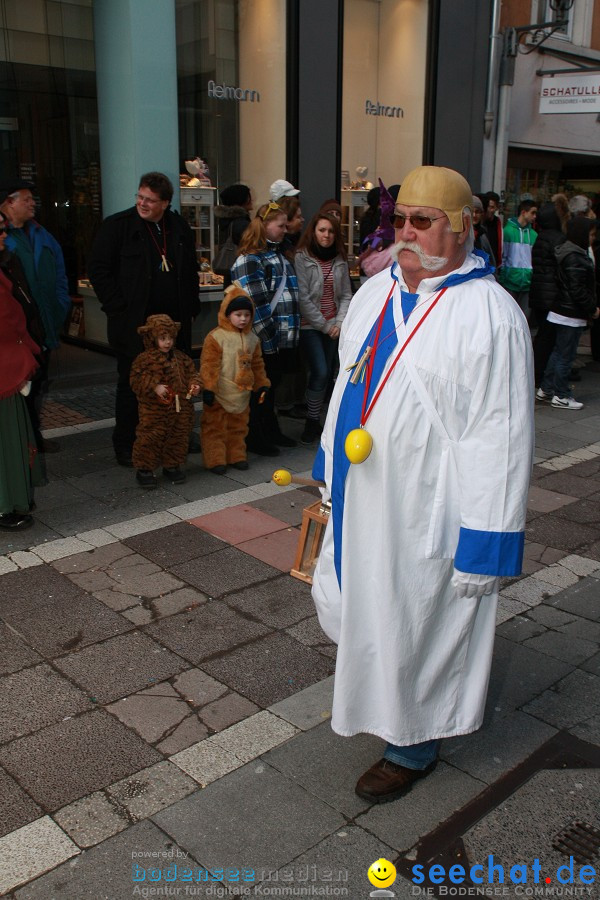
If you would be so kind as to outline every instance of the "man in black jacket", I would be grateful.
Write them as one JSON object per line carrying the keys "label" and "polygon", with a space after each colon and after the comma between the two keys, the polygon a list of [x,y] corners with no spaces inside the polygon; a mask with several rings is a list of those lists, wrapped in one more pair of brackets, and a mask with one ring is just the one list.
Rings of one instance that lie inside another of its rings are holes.
{"label": "man in black jacket", "polygon": [[561,289],[558,278],[558,264],[555,253],[556,248],[566,241],[564,229],[569,218],[567,199],[564,194],[556,194],[552,200],[541,204],[538,210],[537,220],[538,236],[532,250],[532,278],[529,295],[533,321],[537,329],[533,344],[534,352],[535,386],[539,387],[549,358],[554,346],[556,331],[556,325],[546,319],[551,309],[561,301]]}
{"label": "man in black jacket", "polygon": [[193,232],[179,214],[169,208],[173,194],[172,182],[163,173],[151,172],[141,176],[135,206],[111,216],[104,221],[95,239],[88,265],[88,274],[108,320],[108,341],[117,354],[118,381],[117,385],[113,442],[117,463],[131,467],[131,455],[138,418],[137,400],[129,385],[130,370],[134,359],[144,348],[137,330],[150,315],[163,313],[182,324],[177,339],[178,348],[191,355],[191,323],[199,311],[198,272]]}

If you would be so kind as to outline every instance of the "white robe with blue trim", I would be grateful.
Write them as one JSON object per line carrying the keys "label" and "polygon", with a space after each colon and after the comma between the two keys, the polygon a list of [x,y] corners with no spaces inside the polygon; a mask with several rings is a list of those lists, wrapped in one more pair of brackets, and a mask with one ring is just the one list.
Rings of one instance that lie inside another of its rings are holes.
{"label": "white robe with blue trim", "polygon": [[[338,734],[372,733],[397,746],[472,732],[482,723],[494,641],[497,594],[477,599],[456,599],[451,583],[454,565],[461,570],[493,575],[519,574],[521,567],[527,496],[534,446],[533,402],[534,388],[531,342],[526,319],[510,295],[489,275],[447,289],[398,362],[365,426],[374,439],[369,459],[348,469],[343,495],[343,517],[338,513],[341,543],[341,590],[334,564],[334,508],[328,524],[313,583],[313,595],[322,629],[338,644],[332,726]],[[326,479],[326,495],[331,492],[335,464],[334,439],[338,413],[350,372],[368,333],[381,310],[395,275],[398,282],[393,297],[395,323],[402,323],[400,288],[407,290],[397,265],[370,279],[352,299],[340,338],[340,373],[334,389],[314,471]],[[433,277],[420,282],[418,303],[407,324],[397,327],[398,347],[391,353],[384,371],[388,370],[400,346],[432,302],[444,277]],[[485,263],[470,253],[458,273],[466,272]]]}

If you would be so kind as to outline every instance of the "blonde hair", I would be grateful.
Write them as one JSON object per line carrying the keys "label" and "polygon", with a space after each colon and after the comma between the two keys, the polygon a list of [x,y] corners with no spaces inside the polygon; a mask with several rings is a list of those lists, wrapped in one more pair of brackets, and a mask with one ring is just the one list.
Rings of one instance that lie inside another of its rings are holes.
{"label": "blonde hair", "polygon": [[243,234],[239,245],[238,256],[264,251],[267,246],[267,240],[265,224],[280,215],[286,215],[285,211],[281,207],[278,203],[271,202],[261,205],[258,209],[255,217],[246,228]]}

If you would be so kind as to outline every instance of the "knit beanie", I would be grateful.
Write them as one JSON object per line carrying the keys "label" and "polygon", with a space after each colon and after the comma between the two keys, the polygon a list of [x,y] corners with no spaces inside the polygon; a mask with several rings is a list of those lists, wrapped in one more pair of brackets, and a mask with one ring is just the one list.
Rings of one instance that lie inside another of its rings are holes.
{"label": "knit beanie", "polygon": [[328,213],[332,211],[336,212],[341,218],[342,210],[341,204],[334,198],[332,198],[322,203],[319,209],[320,214],[324,213]]}
{"label": "knit beanie", "polygon": [[567,223],[566,230],[567,239],[578,246],[585,250],[589,249],[589,234],[592,228],[596,228],[596,220],[589,219],[584,216],[580,215],[576,216]]}
{"label": "knit beanie", "polygon": [[221,202],[224,206],[243,206],[249,199],[251,195],[250,189],[246,184],[237,183],[224,188],[219,194]]}
{"label": "knit beanie", "polygon": [[248,297],[240,296],[232,300],[226,307],[225,314],[227,317],[232,313],[236,311],[246,310],[252,315],[254,310],[252,302]]}

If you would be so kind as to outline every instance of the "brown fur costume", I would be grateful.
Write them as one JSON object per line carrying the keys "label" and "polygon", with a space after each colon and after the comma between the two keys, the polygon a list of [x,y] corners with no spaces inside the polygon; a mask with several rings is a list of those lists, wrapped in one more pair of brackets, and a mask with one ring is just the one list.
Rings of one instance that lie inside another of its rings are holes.
{"label": "brown fur costume", "polygon": [[219,325],[208,334],[203,345],[200,363],[200,373],[205,390],[215,393],[215,404],[203,407],[201,434],[201,447],[206,468],[235,463],[246,459],[245,438],[248,432],[249,400],[251,391],[271,386],[265,371],[259,339],[252,331],[253,314],[246,327],[241,331],[233,326],[225,313],[230,303],[237,298],[250,299],[244,291],[235,284],[227,289],[219,311],[218,320]]}
{"label": "brown fur costume", "polygon": [[[157,339],[165,334],[175,338],[181,326],[166,315],[161,314],[148,317],[146,324],[137,329],[143,339],[146,350],[135,359],[131,369],[130,384],[138,399],[139,419],[132,455],[134,468],[153,471],[158,465],[173,469],[185,462],[194,414],[193,399],[185,399],[191,385],[200,385],[200,379],[190,358],[174,347],[168,354],[157,349]],[[163,403],[154,390],[159,384],[166,384],[175,395],[168,404]]]}

